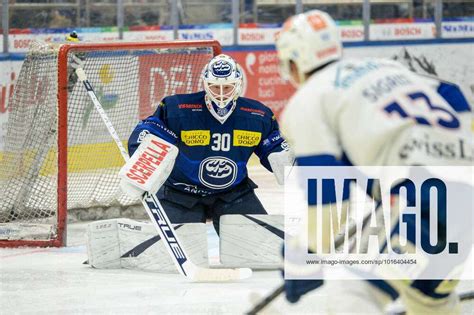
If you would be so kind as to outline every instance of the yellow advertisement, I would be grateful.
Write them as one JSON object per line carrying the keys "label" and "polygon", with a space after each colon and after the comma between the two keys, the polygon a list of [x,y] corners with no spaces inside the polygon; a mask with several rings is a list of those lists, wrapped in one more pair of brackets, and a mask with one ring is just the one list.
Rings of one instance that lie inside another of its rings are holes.
{"label": "yellow advertisement", "polygon": [[188,131],[181,131],[181,141],[187,145],[190,146],[202,146],[209,145],[210,143],[210,130],[190,130]]}
{"label": "yellow advertisement", "polygon": [[237,146],[250,147],[256,146],[260,143],[261,137],[261,133],[259,132],[250,131],[242,130],[234,130],[233,135],[233,146]]}

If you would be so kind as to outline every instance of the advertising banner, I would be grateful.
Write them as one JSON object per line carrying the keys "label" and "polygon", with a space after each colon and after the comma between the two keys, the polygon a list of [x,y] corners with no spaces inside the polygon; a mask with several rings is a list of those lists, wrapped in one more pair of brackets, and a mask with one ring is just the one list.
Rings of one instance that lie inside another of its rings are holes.
{"label": "advertising banner", "polygon": [[21,66],[23,62],[21,61],[0,61],[0,124],[0,151],[2,151],[4,142],[3,139],[6,133],[7,124],[8,118],[8,113],[12,110],[9,106],[10,101],[13,95],[14,86],[15,82],[18,77]]}
{"label": "advertising banner", "polygon": [[127,41],[140,41],[144,40],[157,41],[168,41],[173,40],[173,31],[171,30],[161,30],[145,31],[141,30],[143,31],[136,31],[124,32],[124,40]]}
{"label": "advertising banner", "polygon": [[343,25],[339,26],[340,33],[340,37],[343,42],[350,42],[363,41],[364,39],[364,29],[363,25]]}
{"label": "advertising banner", "polygon": [[[215,24],[211,25],[200,25],[180,26],[178,33],[178,40],[205,40],[214,39],[219,41],[224,46],[240,45],[244,46],[273,45],[275,36],[281,26],[277,24],[241,24],[238,30],[237,43],[234,43],[232,24]],[[370,25],[370,40],[408,40],[431,39],[436,38],[436,28],[433,22],[413,22],[393,22],[375,23]],[[66,34],[70,33],[73,29],[23,29],[12,31],[9,35],[9,53],[27,52],[31,40],[37,39],[49,42],[63,42]],[[145,27],[137,27],[123,28],[123,39],[127,41],[160,40],[174,40],[174,34],[171,26],[149,26]],[[442,25],[442,38],[474,38],[474,21],[444,21]],[[96,28],[80,28],[76,30],[83,41],[99,41],[103,42],[119,40],[119,33],[116,27],[101,27]],[[338,21],[340,37],[345,42],[364,41],[364,28],[361,21]],[[0,34],[0,41],[4,36]]]}
{"label": "advertising banner", "polygon": [[[38,33],[40,34],[32,33],[27,33],[9,34],[9,52],[14,53],[27,52],[31,41],[36,40],[41,40],[47,42],[58,42],[56,43],[64,42],[66,36],[69,32],[69,30],[64,30],[64,32],[56,33]],[[118,31],[110,29],[112,31],[92,32],[88,32],[80,33],[81,40],[86,41],[96,41],[100,42],[115,41],[119,39]]]}
{"label": "advertising banner", "polygon": [[442,37],[445,38],[465,38],[474,37],[474,21],[455,21],[451,22],[443,22],[442,25]]}
{"label": "advertising banner", "polygon": [[[239,28],[238,33],[238,44],[247,46],[248,45],[273,45],[275,36],[280,29],[280,27],[257,28],[247,27],[245,28]],[[364,40],[364,28],[362,24],[358,25],[339,25],[339,30],[340,36],[343,41],[348,42],[360,41]]]}
{"label": "advertising banner", "polygon": [[178,39],[183,40],[219,40],[220,44],[226,46],[233,44],[233,28],[218,28],[214,29],[208,28],[197,28],[195,29],[180,29],[178,32]]}
{"label": "advertising banner", "polygon": [[238,45],[267,45],[274,44],[274,39],[275,35],[279,30],[279,28],[253,28],[247,27],[249,28],[239,28],[238,33]]}
{"label": "advertising banner", "polygon": [[262,51],[246,52],[243,51],[239,52],[228,52],[243,68],[245,75],[246,87],[244,90],[244,96],[258,100],[273,110],[274,114],[278,116],[286,104],[288,99],[294,92],[294,88],[287,82],[282,79],[279,73],[279,64],[276,51]]}
{"label": "advertising banner", "polygon": [[436,32],[436,28],[434,23],[400,23],[394,24],[389,23],[385,24],[370,24],[370,40],[395,40],[418,39],[430,39],[435,38]]}

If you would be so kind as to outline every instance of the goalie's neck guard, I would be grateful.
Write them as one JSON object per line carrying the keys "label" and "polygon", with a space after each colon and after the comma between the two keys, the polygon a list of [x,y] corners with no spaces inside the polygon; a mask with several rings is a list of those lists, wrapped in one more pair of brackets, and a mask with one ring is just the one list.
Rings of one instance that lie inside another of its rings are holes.
{"label": "goalie's neck guard", "polygon": [[216,119],[222,124],[227,120],[235,109],[237,101],[235,98],[224,107],[222,108],[218,106],[206,95],[205,98],[206,107],[207,107],[212,116]]}

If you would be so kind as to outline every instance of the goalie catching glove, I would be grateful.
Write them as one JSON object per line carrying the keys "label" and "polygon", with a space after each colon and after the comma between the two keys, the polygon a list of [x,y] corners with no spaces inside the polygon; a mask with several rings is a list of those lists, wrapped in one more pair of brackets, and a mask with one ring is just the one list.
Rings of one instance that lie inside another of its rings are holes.
{"label": "goalie catching glove", "polygon": [[120,184],[121,189],[124,193],[133,198],[140,198],[145,192],[156,193],[168,178],[173,169],[176,158],[178,154],[178,148],[174,145],[152,134],[148,134],[143,140],[131,157],[121,169],[119,175],[121,179]]}

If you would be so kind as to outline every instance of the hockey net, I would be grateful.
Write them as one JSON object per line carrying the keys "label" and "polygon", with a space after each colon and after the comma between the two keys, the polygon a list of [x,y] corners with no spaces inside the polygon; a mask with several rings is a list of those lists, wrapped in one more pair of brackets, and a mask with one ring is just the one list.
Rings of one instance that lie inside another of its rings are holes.
{"label": "hockey net", "polygon": [[31,246],[65,246],[67,213],[70,209],[95,207],[126,206],[139,203],[124,196],[118,187],[118,171],[123,164],[123,159],[80,82],[75,82],[70,65],[72,53],[84,60],[84,69],[100,101],[125,145],[131,132],[138,121],[152,114],[163,97],[172,94],[197,92],[200,88],[200,73],[205,64],[216,54],[220,53],[220,44],[215,41],[177,41],[173,42],[85,44],[49,44],[37,42],[33,43],[22,66],[11,102],[3,148],[0,152],[0,247]]}

